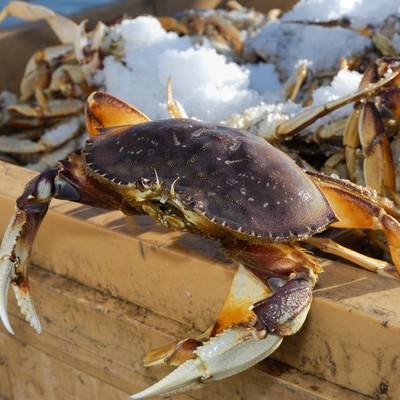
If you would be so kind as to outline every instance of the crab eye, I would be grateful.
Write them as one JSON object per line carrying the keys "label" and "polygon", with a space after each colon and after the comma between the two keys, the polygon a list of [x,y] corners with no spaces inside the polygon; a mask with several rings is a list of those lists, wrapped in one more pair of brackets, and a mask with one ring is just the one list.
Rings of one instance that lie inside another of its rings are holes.
{"label": "crab eye", "polygon": [[140,178],[136,183],[136,187],[140,190],[144,189],[148,189],[155,185],[153,179],[149,178],[150,179],[144,178]]}
{"label": "crab eye", "polygon": [[192,194],[188,192],[184,192],[181,196],[181,200],[182,204],[183,204],[189,207],[193,207],[196,205],[196,201]]}

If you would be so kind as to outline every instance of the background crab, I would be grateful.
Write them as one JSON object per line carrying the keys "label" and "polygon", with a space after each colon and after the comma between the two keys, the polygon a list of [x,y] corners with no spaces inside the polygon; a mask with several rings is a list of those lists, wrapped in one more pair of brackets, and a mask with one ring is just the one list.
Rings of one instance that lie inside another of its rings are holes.
{"label": "background crab", "polygon": [[70,155],[68,161],[60,161],[60,167],[46,171],[28,183],[22,196],[18,199],[15,213],[6,232],[0,252],[0,316],[7,329],[13,333],[8,320],[6,296],[8,285],[12,286],[22,313],[40,334],[41,327],[30,297],[27,267],[31,250],[36,233],[53,197],[113,210],[120,210],[127,214],[148,214],[165,226],[220,241],[223,252],[240,265],[224,305],[214,325],[200,337],[181,340],[171,345],[150,352],[145,361],[148,366],[164,363],[180,367],[158,384],[132,397],[141,398],[157,395],[181,393],[202,388],[212,381],[225,378],[246,369],[274,351],[285,336],[294,334],[301,328],[311,304],[313,288],[321,271],[318,261],[304,250],[299,242],[306,242],[346,258],[368,269],[390,277],[397,277],[394,267],[384,262],[367,257],[338,245],[331,240],[312,236],[329,226],[383,230],[389,245],[394,264],[400,269],[399,235],[400,225],[393,216],[399,217],[400,211],[391,201],[377,195],[375,191],[319,174],[305,175],[288,156],[251,134],[222,126],[178,118],[152,122],[143,114],[120,100],[98,92],[89,97],[85,113],[88,133],[92,136],[80,156]]}

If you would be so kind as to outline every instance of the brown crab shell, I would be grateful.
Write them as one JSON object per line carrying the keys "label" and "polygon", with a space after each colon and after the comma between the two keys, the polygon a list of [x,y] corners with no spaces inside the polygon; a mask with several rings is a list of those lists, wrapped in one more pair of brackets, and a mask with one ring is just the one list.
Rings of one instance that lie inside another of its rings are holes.
{"label": "brown crab shell", "polygon": [[174,187],[174,196],[180,199],[179,204],[184,205],[181,214],[196,212],[206,218],[208,224],[212,221],[221,238],[230,231],[268,241],[284,241],[305,238],[323,229],[337,219],[326,198],[318,188],[288,156],[262,139],[246,132],[224,126],[187,119],[172,119],[155,121],[128,127],[102,128],[97,135],[88,140],[82,154],[84,166],[90,174],[103,182],[112,182],[113,187],[135,187],[145,180],[156,181],[156,173],[164,188]]}

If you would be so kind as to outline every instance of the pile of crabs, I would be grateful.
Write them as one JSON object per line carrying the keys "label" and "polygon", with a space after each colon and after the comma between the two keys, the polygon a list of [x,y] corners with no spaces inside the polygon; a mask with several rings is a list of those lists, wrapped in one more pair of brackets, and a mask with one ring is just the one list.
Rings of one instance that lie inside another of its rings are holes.
{"label": "pile of crabs", "polygon": [[[53,197],[128,214],[146,214],[167,227],[219,241],[222,251],[239,266],[225,303],[214,325],[199,338],[187,338],[149,353],[145,360],[147,366],[163,363],[179,366],[170,376],[131,398],[181,393],[202,388],[214,380],[222,379],[248,368],[273,352],[285,336],[295,334],[301,327],[311,306],[313,289],[322,270],[314,254],[319,249],[389,278],[400,279],[400,206],[398,174],[399,146],[400,57],[396,59],[386,24],[362,30],[363,34],[371,36],[375,45],[373,53],[353,55],[339,64],[343,70],[356,69],[365,71],[358,90],[323,105],[313,106],[313,87],[329,79],[329,74],[317,74],[301,63],[284,86],[287,101],[303,103],[304,109],[290,118],[284,115],[270,122],[263,106],[233,115],[222,123],[217,121],[205,122],[188,118],[184,105],[173,98],[170,81],[167,86],[167,108],[171,118],[153,121],[131,105],[109,94],[98,91],[93,76],[102,66],[104,54],[110,54],[123,61],[125,45],[112,26],[99,23],[93,32],[86,33],[84,21],[79,26],[45,8],[17,1],[9,4],[0,16],[0,21],[7,13],[34,20],[46,18],[59,35],[62,45],[43,50],[33,55],[27,66],[19,100],[6,91],[2,93],[0,150],[2,158],[43,172],[26,185],[24,192],[17,200],[15,212],[5,234],[0,252],[0,317],[9,332],[13,333],[7,314],[7,290],[11,285],[25,318],[40,334],[41,326],[29,293],[28,266],[33,241]],[[245,38],[252,38],[266,24],[280,16],[276,11],[265,16],[230,0],[227,11],[188,11],[175,18],[159,18],[163,28],[198,39],[205,34],[216,49],[239,62],[260,60],[266,54],[245,43]],[[321,118],[352,103],[351,114],[312,130]],[[350,233],[360,245],[361,253],[344,246]],[[339,24],[353,30],[346,21],[337,21],[331,25]]]}

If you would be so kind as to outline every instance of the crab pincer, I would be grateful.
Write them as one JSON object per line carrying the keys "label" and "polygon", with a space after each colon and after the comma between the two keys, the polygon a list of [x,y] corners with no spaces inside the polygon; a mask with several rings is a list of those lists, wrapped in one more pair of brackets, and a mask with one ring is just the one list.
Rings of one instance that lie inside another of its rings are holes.
{"label": "crab pincer", "polygon": [[7,310],[7,294],[9,285],[11,284],[21,311],[26,317],[26,319],[37,332],[41,333],[41,325],[33,305],[29,290],[28,269],[30,255],[34,240],[41,223],[46,214],[51,199],[54,195],[54,179],[58,169],[50,169],[33,180],[26,185],[24,193],[17,201],[15,208],[15,212],[7,228],[0,250],[0,316],[3,323],[9,332],[14,334],[8,319]]}

